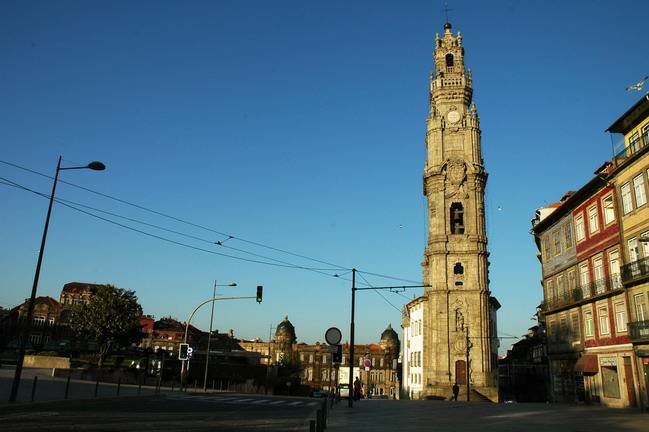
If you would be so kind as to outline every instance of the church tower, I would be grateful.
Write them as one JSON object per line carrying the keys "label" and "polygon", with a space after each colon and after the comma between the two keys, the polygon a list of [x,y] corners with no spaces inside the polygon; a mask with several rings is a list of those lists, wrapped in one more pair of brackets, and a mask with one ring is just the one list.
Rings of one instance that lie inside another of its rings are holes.
{"label": "church tower", "polygon": [[465,390],[468,368],[471,387],[488,397],[497,396],[497,348],[495,311],[499,306],[496,300],[490,296],[488,274],[488,259],[484,196],[487,177],[481,152],[481,136],[479,116],[475,105],[472,101],[473,87],[471,70],[465,68],[465,53],[461,34],[453,35],[451,24],[445,23],[443,36],[436,35],[434,54],[435,71],[430,75],[429,97],[430,109],[426,124],[426,139],[427,157],[424,169],[424,192],[428,205],[428,239],[422,263],[424,285],[431,285],[424,292],[425,301],[423,335],[422,391],[424,395],[446,396],[456,381]]}

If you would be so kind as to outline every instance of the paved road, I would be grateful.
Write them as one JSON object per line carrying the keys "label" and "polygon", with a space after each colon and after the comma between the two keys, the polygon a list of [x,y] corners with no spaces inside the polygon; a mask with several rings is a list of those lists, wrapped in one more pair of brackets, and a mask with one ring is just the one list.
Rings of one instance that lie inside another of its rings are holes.
{"label": "paved road", "polygon": [[374,432],[391,431],[405,432],[424,431],[444,432],[449,431],[514,432],[567,432],[604,431],[645,432],[649,431],[649,414],[629,409],[612,409],[593,406],[550,404],[502,404],[437,401],[406,401],[362,400],[351,410],[345,406],[331,412],[327,432],[351,431],[356,432],[370,431]]}
{"label": "paved road", "polygon": [[0,406],[0,422],[3,431],[63,431],[76,430],[99,431],[251,431],[308,431],[308,420],[315,418],[315,412],[320,405],[318,399],[228,394],[212,395],[198,395],[174,393],[164,395],[37,403]]}

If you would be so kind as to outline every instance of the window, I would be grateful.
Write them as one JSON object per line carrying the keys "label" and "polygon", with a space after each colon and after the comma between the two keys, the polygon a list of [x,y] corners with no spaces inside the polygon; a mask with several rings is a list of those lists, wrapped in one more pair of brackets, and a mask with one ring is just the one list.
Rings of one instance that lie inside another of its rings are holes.
{"label": "window", "polygon": [[461,275],[465,272],[464,271],[462,264],[460,262],[456,262],[454,266],[454,270],[453,270],[455,275]]}
{"label": "window", "polygon": [[615,314],[616,330],[619,334],[619,332],[626,332],[626,314],[625,305],[623,302],[619,302],[614,305]]}
{"label": "window", "polygon": [[598,321],[599,325],[600,335],[606,335],[610,333],[609,326],[608,308],[606,307],[600,307],[598,310],[598,316],[599,320]]}
{"label": "window", "polygon": [[578,314],[574,314],[571,316],[571,320],[572,326],[571,324],[572,336],[573,340],[579,340],[581,336],[580,333],[579,317]]}
{"label": "window", "polygon": [[557,231],[553,233],[554,245],[554,255],[557,256],[561,254],[561,244],[560,233],[561,232]]}
{"label": "window", "polygon": [[628,240],[629,260],[630,262],[634,262],[638,260],[639,258],[639,254],[638,243],[636,238],[633,238]]}
{"label": "window", "polygon": [[615,220],[615,216],[613,196],[609,195],[603,198],[603,209],[604,221],[605,225],[609,224]]}
{"label": "window", "polygon": [[558,336],[557,325],[556,321],[551,321],[549,324],[549,338],[554,341],[558,340]]}
{"label": "window", "polygon": [[37,345],[41,343],[41,337],[43,337],[39,334],[31,334],[29,338],[30,343]]}
{"label": "window", "polygon": [[611,279],[611,283],[613,288],[621,288],[620,273],[619,251],[615,250],[608,253],[609,258],[609,270]]}
{"label": "window", "polygon": [[568,273],[568,285],[569,293],[572,293],[573,291],[576,287],[576,283],[575,272],[574,270],[570,270]]}
{"label": "window", "polygon": [[633,183],[634,191],[636,202],[636,207],[639,207],[647,203],[645,188],[644,175],[640,174],[633,179]]}
{"label": "window", "polygon": [[452,234],[464,234],[463,209],[462,204],[456,202],[451,205],[450,209],[451,231]]}
{"label": "window", "polygon": [[380,359],[380,367],[384,367],[384,359],[382,356]]}
{"label": "window", "polygon": [[585,336],[589,337],[593,337],[594,335],[594,328],[593,315],[591,311],[588,311],[584,313],[584,330]]}
{"label": "window", "polygon": [[45,322],[45,318],[41,316],[34,316],[33,319],[33,325],[35,326],[39,326],[44,325]]}
{"label": "window", "polygon": [[579,241],[583,240],[585,237],[584,224],[583,217],[582,213],[575,218],[575,222],[576,240]]}
{"label": "window", "polygon": [[584,264],[580,267],[580,285],[582,288],[584,297],[588,297],[589,295],[589,285],[590,281],[588,263]]}
{"label": "window", "polygon": [[629,146],[632,154],[638,151],[641,147],[640,138],[639,139],[639,134],[640,133],[636,132],[629,139]]}
{"label": "window", "polygon": [[310,354],[309,357],[309,363],[313,363],[313,354]]}
{"label": "window", "polygon": [[640,239],[641,244],[642,242],[642,247],[643,257],[647,258],[648,256],[649,258],[649,231],[641,234]]}
{"label": "window", "polygon": [[644,321],[649,318],[645,296],[644,294],[636,294],[634,297],[634,306],[636,317],[636,321]]}
{"label": "window", "polygon": [[622,185],[621,190],[622,204],[623,212],[625,215],[629,213],[633,210],[631,194],[631,188],[629,183],[625,183],[627,184]]}
{"label": "window", "polygon": [[325,353],[322,357],[322,363],[325,364],[327,363],[327,357]]}
{"label": "window", "polygon": [[598,221],[597,207],[593,206],[588,209],[588,213],[589,233],[593,234],[599,230]]}
{"label": "window", "polygon": [[603,396],[611,398],[620,398],[620,392],[618,376],[617,367],[615,366],[601,366],[602,377],[603,391]]}
{"label": "window", "polygon": [[598,257],[593,260],[594,282],[596,293],[599,294],[603,293],[605,290],[605,285],[604,272],[603,261],[602,257]]}
{"label": "window", "polygon": [[447,55],[446,53],[445,59],[446,67],[448,68],[452,68],[454,65],[454,58],[453,54],[449,53]]}
{"label": "window", "polygon": [[563,228],[564,232],[565,248],[568,249],[573,246],[572,245],[572,231],[571,224],[565,224]]}
{"label": "window", "polygon": [[560,320],[560,339],[564,340],[568,333],[568,327],[567,318],[565,317],[561,317]]}
{"label": "window", "polygon": [[566,297],[565,296],[565,291],[564,276],[560,274],[557,278],[557,289],[558,295],[562,298]]}
{"label": "window", "polygon": [[547,284],[546,291],[546,298],[551,302],[555,301],[556,299],[556,294],[552,280],[547,280],[546,283]]}
{"label": "window", "polygon": [[544,249],[545,261],[548,261],[552,254],[551,252],[550,239],[550,235],[548,234],[547,233],[544,239]]}

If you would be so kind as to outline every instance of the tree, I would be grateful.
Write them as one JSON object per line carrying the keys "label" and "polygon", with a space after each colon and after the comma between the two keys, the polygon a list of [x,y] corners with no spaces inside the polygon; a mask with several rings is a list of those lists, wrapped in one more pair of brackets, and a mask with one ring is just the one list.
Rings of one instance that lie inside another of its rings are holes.
{"label": "tree", "polygon": [[75,306],[70,315],[70,327],[78,337],[93,341],[97,344],[99,351],[99,359],[98,366],[101,368],[107,354],[113,346],[125,346],[140,339],[141,333],[139,320],[143,313],[134,291],[117,288],[111,285],[107,285],[97,291],[88,303]]}

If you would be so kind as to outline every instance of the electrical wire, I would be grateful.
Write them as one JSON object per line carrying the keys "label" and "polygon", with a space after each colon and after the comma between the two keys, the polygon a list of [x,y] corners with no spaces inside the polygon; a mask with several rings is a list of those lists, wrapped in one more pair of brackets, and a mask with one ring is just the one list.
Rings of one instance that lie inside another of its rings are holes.
{"label": "electrical wire", "polygon": [[[387,303],[401,314],[402,313],[402,309],[396,306],[392,303],[378,290],[371,290],[376,293]],[[373,286],[362,274],[357,271],[357,273],[365,282],[369,287],[373,287]]]}

